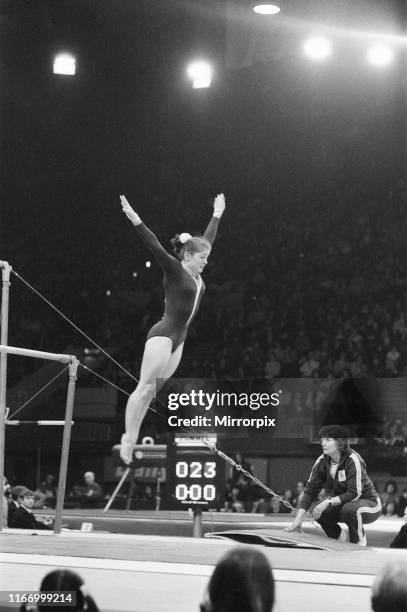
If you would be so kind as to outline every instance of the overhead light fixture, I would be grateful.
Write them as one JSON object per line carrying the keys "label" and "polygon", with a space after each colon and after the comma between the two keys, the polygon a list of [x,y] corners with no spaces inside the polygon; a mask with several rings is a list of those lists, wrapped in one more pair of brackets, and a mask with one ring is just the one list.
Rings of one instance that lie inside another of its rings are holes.
{"label": "overhead light fixture", "polygon": [[188,66],[187,73],[189,77],[192,81],[192,87],[195,89],[208,88],[211,86],[213,74],[213,70],[210,64],[205,61],[200,60],[192,63]]}
{"label": "overhead light fixture", "polygon": [[321,61],[328,58],[332,53],[332,43],[326,38],[322,36],[315,36],[306,40],[304,44],[304,52],[308,58],[318,61]]}
{"label": "overhead light fixture", "polygon": [[279,5],[275,3],[263,3],[257,2],[253,7],[253,11],[258,14],[263,15],[274,15],[279,13],[281,9]]}
{"label": "overhead light fixture", "polygon": [[386,45],[381,44],[377,44],[369,48],[367,52],[367,58],[370,64],[377,67],[385,67],[391,64],[394,60],[394,52],[391,48]]}
{"label": "overhead light fixture", "polygon": [[71,55],[67,53],[61,53],[55,56],[53,66],[53,70],[54,74],[68,75],[70,76],[75,75],[76,71],[76,62],[75,58]]}

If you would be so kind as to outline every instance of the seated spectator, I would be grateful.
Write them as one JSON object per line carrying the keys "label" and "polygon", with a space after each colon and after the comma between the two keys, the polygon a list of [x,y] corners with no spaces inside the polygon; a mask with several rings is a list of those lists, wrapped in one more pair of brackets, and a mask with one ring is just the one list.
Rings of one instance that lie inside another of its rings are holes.
{"label": "seated spectator", "polygon": [[264,375],[267,379],[271,380],[278,377],[281,372],[281,364],[274,354],[271,352],[269,358],[265,365],[264,371]]}
{"label": "seated spectator", "polygon": [[80,506],[81,496],[81,486],[77,483],[79,482],[75,482],[72,488],[69,492],[67,497],[65,501],[66,504],[69,504],[69,507],[78,507]]}
{"label": "seated spectator", "polygon": [[[253,467],[246,459],[242,454],[238,453],[236,453],[234,457],[234,459],[238,465],[239,465],[243,468],[242,469],[250,473],[251,474],[253,474]],[[243,476],[239,473],[236,473],[234,469],[235,468],[231,468],[230,473],[230,477],[236,481],[236,482],[240,480]]]}
{"label": "seated spectator", "polygon": [[[294,494],[292,489],[286,489],[284,492],[283,497],[284,499],[292,505],[293,505],[294,498]],[[288,507],[287,510],[288,512]]]}
{"label": "seated spectator", "polygon": [[406,337],[407,333],[407,327],[405,319],[404,313],[400,313],[399,317],[394,321],[393,328],[393,333],[400,336],[402,341],[404,341]]}
{"label": "seated spectator", "polygon": [[244,503],[240,495],[240,491],[237,486],[233,486],[229,495],[227,499],[227,510],[231,510],[233,512],[244,512]]}
{"label": "seated spectator", "polygon": [[272,612],[275,598],[275,584],[272,569],[265,555],[258,550],[247,547],[236,547],[224,555],[217,564],[208,585],[204,601],[200,606],[200,612]]}
{"label": "seated spectator", "polygon": [[268,498],[263,497],[259,496],[253,502],[251,512],[254,513],[267,514],[269,510],[270,504],[270,499]]}
{"label": "seated spectator", "polygon": [[103,500],[103,493],[102,488],[95,480],[95,476],[94,472],[89,471],[84,473],[83,477],[85,484],[81,486],[75,485],[67,500],[78,504],[82,508],[86,508],[97,507]]}
{"label": "seated spectator", "polygon": [[11,489],[11,493],[8,500],[8,510],[7,523],[10,528],[10,522],[11,518],[14,513],[19,506],[18,500],[20,492],[26,488],[25,486],[17,485]]}
{"label": "seated spectator", "polygon": [[303,481],[299,481],[297,484],[296,491],[296,495],[294,498],[293,503],[294,507],[298,508],[300,503],[303,496],[306,483]]}
{"label": "seated spectator", "polygon": [[278,513],[283,513],[287,511],[289,509],[286,509],[280,500],[276,497],[272,497],[270,501],[270,506],[269,513],[275,514]]}
{"label": "seated spectator", "polygon": [[404,487],[401,492],[401,495],[400,495],[398,507],[399,511],[399,516],[404,516],[405,511],[407,506],[407,487]]}
{"label": "seated spectator", "polygon": [[407,508],[404,513],[404,525],[401,527],[399,532],[390,545],[391,548],[407,548]]}
{"label": "seated spectator", "polygon": [[383,515],[389,517],[398,515],[398,507],[396,503],[393,499],[389,499],[389,501],[384,505],[383,510]]}
{"label": "seated spectator", "polygon": [[[243,510],[239,510],[245,512],[251,512],[254,500],[255,490],[251,485],[249,481],[241,474],[236,481],[235,486],[238,490],[238,494],[235,500],[239,502],[243,505]],[[238,511],[236,508],[235,511]]]}
{"label": "seated spectator", "polygon": [[45,481],[41,482],[40,489],[43,493],[45,497],[44,503],[45,507],[55,508],[57,495],[57,488],[55,476],[51,474],[47,474]]}
{"label": "seated spectator", "polygon": [[399,363],[401,356],[399,352],[395,346],[392,346],[391,350],[388,351],[386,357],[386,375],[391,376],[397,376],[399,372]]}
{"label": "seated spectator", "polygon": [[320,364],[315,358],[315,354],[312,350],[308,354],[308,358],[304,361],[300,368],[300,372],[302,377],[311,377],[318,372]]}
{"label": "seated spectator", "polygon": [[[36,497],[35,498],[35,508],[54,508],[56,504],[56,488],[46,480],[40,483],[40,484],[34,492]],[[46,477],[49,478],[50,474]],[[53,476],[50,477],[53,478]]]}
{"label": "seated spectator", "polygon": [[13,528],[28,529],[36,529],[47,530],[52,529],[52,522],[50,519],[46,524],[45,520],[37,520],[32,511],[35,497],[34,492],[25,487],[24,487],[19,490],[17,498],[18,507],[14,511],[9,518],[8,525]]}
{"label": "seated spectator", "polygon": [[2,528],[8,524],[8,509],[10,494],[10,486],[6,477],[4,475],[3,477],[3,525],[0,526]]}
{"label": "seated spectator", "polygon": [[[60,605],[56,606],[59,611],[64,612],[82,611],[86,610],[89,612],[98,612],[99,609],[94,600],[87,592],[83,579],[74,571],[58,569],[50,572],[43,579],[40,588],[40,592],[55,592],[59,591],[66,592],[73,592],[76,596],[76,605],[66,606]],[[19,610],[23,612],[49,612],[50,606],[40,604],[36,606],[23,604]]]}
{"label": "seated spectator", "polygon": [[390,442],[391,445],[402,445],[406,442],[407,436],[407,431],[402,419],[398,417],[392,424],[389,429],[389,434],[391,439]]}
{"label": "seated spectator", "polygon": [[393,501],[397,506],[399,499],[397,493],[398,488],[396,481],[390,480],[386,482],[384,488],[384,492],[380,496],[383,506],[385,506],[389,501]]}
{"label": "seated spectator", "polygon": [[375,580],[372,587],[371,605],[374,612],[404,612],[407,608],[407,564],[400,561],[392,561],[384,566],[380,571]]}
{"label": "seated spectator", "polygon": [[41,489],[41,485],[35,489],[34,494],[35,498],[33,507],[34,509],[43,508],[45,507],[45,495]]}

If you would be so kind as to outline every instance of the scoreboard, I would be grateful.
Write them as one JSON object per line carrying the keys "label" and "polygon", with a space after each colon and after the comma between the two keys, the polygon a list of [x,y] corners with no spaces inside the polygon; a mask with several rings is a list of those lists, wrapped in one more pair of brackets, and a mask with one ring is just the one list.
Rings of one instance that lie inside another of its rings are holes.
{"label": "scoreboard", "polygon": [[223,507],[225,499],[226,471],[224,462],[202,441],[202,437],[197,437],[176,436],[167,448],[167,484],[166,507],[171,510],[184,509],[197,506],[203,508],[213,509]]}

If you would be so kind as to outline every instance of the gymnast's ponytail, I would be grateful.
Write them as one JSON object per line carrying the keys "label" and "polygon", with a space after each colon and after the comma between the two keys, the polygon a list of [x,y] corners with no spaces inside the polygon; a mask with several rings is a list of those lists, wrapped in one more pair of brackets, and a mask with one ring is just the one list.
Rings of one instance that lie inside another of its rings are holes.
{"label": "gymnast's ponytail", "polygon": [[207,239],[201,236],[192,236],[191,234],[184,232],[185,233],[178,234],[170,240],[170,242],[173,252],[178,259],[182,261],[185,251],[192,253],[199,252],[206,249],[211,249],[211,245]]}

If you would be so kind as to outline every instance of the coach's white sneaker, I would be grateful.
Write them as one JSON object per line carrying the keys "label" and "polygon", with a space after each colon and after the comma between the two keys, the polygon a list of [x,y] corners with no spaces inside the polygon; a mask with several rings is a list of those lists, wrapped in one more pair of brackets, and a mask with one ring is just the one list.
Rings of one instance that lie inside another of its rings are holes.
{"label": "coach's white sneaker", "polygon": [[365,534],[363,537],[358,543],[359,546],[365,546],[363,547],[367,546],[367,539]]}
{"label": "coach's white sneaker", "polygon": [[348,539],[347,532],[346,528],[342,527],[341,528],[341,532],[338,538],[338,541],[343,542],[347,542]]}
{"label": "coach's white sneaker", "polygon": [[128,434],[124,433],[121,438],[120,457],[123,462],[127,465],[131,464],[133,460],[133,453],[135,445]]}

